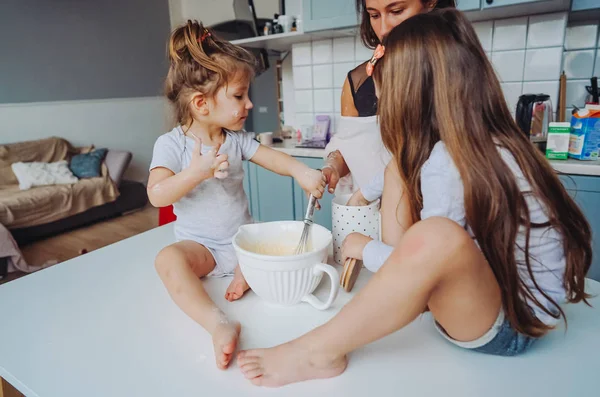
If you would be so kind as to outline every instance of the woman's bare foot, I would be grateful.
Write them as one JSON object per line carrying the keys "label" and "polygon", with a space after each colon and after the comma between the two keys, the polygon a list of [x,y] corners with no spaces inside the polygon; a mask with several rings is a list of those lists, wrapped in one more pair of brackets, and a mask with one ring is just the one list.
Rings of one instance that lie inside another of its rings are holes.
{"label": "woman's bare foot", "polygon": [[218,324],[212,336],[214,347],[216,363],[218,368],[223,370],[227,368],[232,358],[238,342],[241,326],[239,322],[230,322],[226,320]]}
{"label": "woman's bare foot", "polygon": [[233,279],[228,287],[225,295],[225,299],[231,302],[240,299],[243,295],[249,288],[249,286],[246,281],[242,273],[239,264],[235,270],[234,274]]}
{"label": "woman's bare foot", "polygon": [[243,351],[238,354],[238,364],[247,379],[257,386],[278,387],[292,383],[313,379],[328,378],[340,375],[345,369],[347,365],[346,356],[329,356],[322,352],[314,352],[297,340],[272,348]]}

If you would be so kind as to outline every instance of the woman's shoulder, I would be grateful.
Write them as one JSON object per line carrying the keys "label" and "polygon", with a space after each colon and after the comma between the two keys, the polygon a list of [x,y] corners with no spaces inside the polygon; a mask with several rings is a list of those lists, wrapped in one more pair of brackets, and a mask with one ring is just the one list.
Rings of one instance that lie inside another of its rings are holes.
{"label": "woman's shoulder", "polygon": [[366,72],[366,65],[368,61],[365,61],[349,71],[347,74],[347,79],[351,86],[353,91],[357,91],[362,85],[369,77]]}

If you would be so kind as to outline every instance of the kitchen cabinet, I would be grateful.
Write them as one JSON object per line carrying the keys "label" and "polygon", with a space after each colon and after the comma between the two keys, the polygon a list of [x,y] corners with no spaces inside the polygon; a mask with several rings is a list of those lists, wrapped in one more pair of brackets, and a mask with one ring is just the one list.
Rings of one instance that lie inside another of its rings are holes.
{"label": "kitchen cabinet", "polygon": [[[332,226],[332,199],[335,196],[325,191],[324,197],[318,201],[322,209],[314,211],[314,222],[331,230]],[[308,204],[308,197],[297,182],[294,180],[294,196],[296,211],[296,220],[303,220]],[[323,167],[323,159],[317,158],[311,158],[297,157],[296,159],[302,162],[313,169],[318,169]]]}
{"label": "kitchen cabinet", "polygon": [[248,204],[251,215],[253,214],[252,201],[252,193],[250,185],[250,165],[253,164],[248,161],[243,161],[244,176],[243,183],[243,187],[245,192],[248,199]]}
{"label": "kitchen cabinet", "polygon": [[293,178],[278,175],[252,163],[248,163],[248,167],[249,174],[250,206],[251,214],[256,221],[265,222],[284,220],[293,220],[295,219]]}
{"label": "kitchen cabinet", "polygon": [[303,13],[302,23],[304,32],[308,32],[332,29],[336,29],[357,26],[358,20],[355,8],[355,0],[302,0],[303,9]]}
{"label": "kitchen cabinet", "polygon": [[[265,222],[283,220],[303,220],[308,203],[306,195],[298,183],[292,178],[278,175],[247,161],[244,165],[245,173],[244,187],[249,200],[249,206],[251,214],[256,221]],[[332,194],[327,193],[320,201],[321,209],[314,212],[314,222],[331,230],[331,208]],[[295,158],[313,168],[320,168],[323,163],[322,159],[297,157]]]}
{"label": "kitchen cabinet", "polygon": [[573,0],[572,3],[571,10],[574,11],[579,11],[596,9],[600,9],[600,0]]}
{"label": "kitchen cabinet", "polygon": [[481,6],[481,1],[483,0],[458,0],[457,3],[457,8],[461,11],[476,11],[480,10]]}
{"label": "kitchen cabinet", "polygon": [[497,7],[501,7],[515,5],[522,5],[528,3],[535,3],[547,1],[548,0],[482,0],[483,8],[484,9],[492,8]]}
{"label": "kitchen cabinet", "polygon": [[600,281],[600,177],[569,175],[561,175],[560,178],[567,190],[575,200],[581,209],[590,224],[592,231],[592,240],[593,258],[591,267],[588,273],[587,277]]}

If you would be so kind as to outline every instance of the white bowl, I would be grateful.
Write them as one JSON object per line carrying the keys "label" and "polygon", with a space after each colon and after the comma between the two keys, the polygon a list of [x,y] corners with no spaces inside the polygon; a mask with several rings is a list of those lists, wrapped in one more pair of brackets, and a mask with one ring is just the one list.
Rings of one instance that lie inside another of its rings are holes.
{"label": "white bowl", "polygon": [[[289,306],[305,301],[321,311],[329,308],[337,296],[339,276],[335,268],[325,263],[328,255],[328,249],[332,241],[331,232],[322,226],[314,224],[311,227],[308,244],[308,252],[296,256],[294,252],[300,238],[305,223],[297,221],[282,221],[278,222],[257,223],[241,226],[233,239],[233,243],[241,270],[249,285],[256,294],[267,301],[278,305]],[[321,281],[324,272],[331,278],[331,287],[328,300],[324,303],[311,294]]]}

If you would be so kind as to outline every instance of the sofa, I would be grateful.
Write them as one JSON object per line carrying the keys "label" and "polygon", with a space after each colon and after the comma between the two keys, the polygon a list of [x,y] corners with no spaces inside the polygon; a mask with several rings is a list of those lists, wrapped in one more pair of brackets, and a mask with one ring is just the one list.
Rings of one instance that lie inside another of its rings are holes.
{"label": "sofa", "polygon": [[53,137],[39,140],[0,145],[0,221],[11,233],[18,244],[22,245],[79,227],[110,218],[144,207],[148,201],[145,186],[141,183],[122,179],[132,157],[131,152],[108,149],[101,165],[100,176],[80,179],[75,183],[32,187],[26,190],[21,190],[17,179],[10,165],[17,162],[29,163],[34,162],[50,163],[64,160],[68,162],[78,154],[90,152],[94,147],[75,147],[62,138]]}

